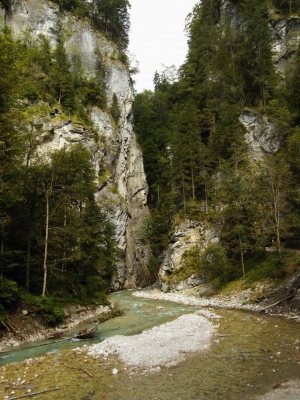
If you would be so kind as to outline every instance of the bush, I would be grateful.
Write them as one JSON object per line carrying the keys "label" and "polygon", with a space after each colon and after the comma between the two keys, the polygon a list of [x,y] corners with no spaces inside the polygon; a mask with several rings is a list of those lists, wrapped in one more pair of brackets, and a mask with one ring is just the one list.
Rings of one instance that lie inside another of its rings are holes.
{"label": "bush", "polygon": [[4,306],[10,305],[11,304],[19,300],[19,295],[17,283],[14,281],[6,278],[2,278],[2,282],[0,286],[0,303]]}
{"label": "bush", "polygon": [[201,257],[200,261],[200,265],[206,278],[210,281],[218,280],[222,284],[226,283],[228,279],[228,274],[231,266],[227,258],[226,251],[221,244],[217,243],[213,243],[207,248]]}
{"label": "bush", "polygon": [[35,309],[35,312],[40,313],[49,325],[54,325],[62,321],[64,315],[64,311],[61,305],[57,301],[47,297],[34,296],[29,294],[25,294],[27,295],[23,295],[23,299],[30,305]]}

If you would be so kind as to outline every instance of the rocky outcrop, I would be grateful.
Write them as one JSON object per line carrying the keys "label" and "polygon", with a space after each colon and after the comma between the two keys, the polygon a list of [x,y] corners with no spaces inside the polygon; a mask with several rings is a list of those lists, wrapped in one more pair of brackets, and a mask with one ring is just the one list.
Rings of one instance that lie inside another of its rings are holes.
{"label": "rocky outcrop", "polygon": [[100,205],[107,210],[116,228],[116,241],[121,252],[112,281],[112,290],[150,284],[150,275],[147,267],[150,255],[149,249],[142,244],[139,234],[143,219],[148,214],[147,201],[148,188],[144,171],[142,154],[133,131],[132,108],[134,97],[132,82],[128,70],[118,59],[118,51],[114,44],[108,41],[98,32],[91,28],[88,21],[81,21],[67,13],[60,13],[58,5],[45,0],[30,0],[26,1],[16,0],[12,5],[12,9],[10,13],[3,14],[2,24],[8,25],[15,37],[21,37],[29,33],[34,37],[42,33],[48,40],[53,48],[56,44],[57,36],[57,21],[61,20],[66,39],[65,47],[70,58],[80,56],[83,66],[88,74],[94,74],[96,62],[95,50],[99,49],[103,57],[106,69],[106,94],[109,106],[112,102],[112,97],[116,94],[120,110],[120,117],[117,124],[113,119],[108,111],[93,108],[90,113],[97,135],[83,125],[61,114],[59,109],[47,111],[33,117],[32,131],[39,135],[41,142],[38,148],[38,154],[45,156],[53,150],[62,148],[76,142],[81,142],[91,151],[91,158],[95,171],[95,177],[98,187],[96,198]]}
{"label": "rocky outcrop", "polygon": [[[288,17],[283,17],[275,9],[269,9],[269,26],[274,40],[272,49],[273,51],[273,55],[274,63],[278,72],[284,77],[291,61],[293,63],[293,58],[300,42],[300,18],[296,15],[292,15]],[[236,2],[229,0],[221,0],[220,9],[220,26],[225,23],[229,23],[234,30],[242,30],[245,26],[245,19],[239,14]]]}
{"label": "rocky outcrop", "polygon": [[282,138],[280,134],[276,129],[274,121],[253,111],[249,110],[245,110],[240,116],[240,121],[246,129],[245,139],[249,146],[249,152],[253,159],[257,160],[261,159],[264,153],[275,154],[279,149],[281,142]]}
{"label": "rocky outcrop", "polygon": [[273,46],[274,58],[274,62],[278,72],[284,77],[291,62],[292,62],[296,51],[300,42],[300,18],[297,16],[291,16],[288,18],[280,18],[276,18],[276,14],[272,11],[269,25],[274,39]]}
{"label": "rocky outcrop", "polygon": [[220,230],[216,227],[210,227],[207,223],[188,220],[178,226],[171,239],[169,246],[161,255],[161,267],[159,273],[159,280],[162,291],[166,292],[170,290],[181,290],[200,285],[205,282],[205,278],[198,275],[197,271],[191,271],[184,279],[178,280],[177,276],[181,277],[178,271],[185,268],[185,263],[184,256],[186,252],[196,249],[200,255],[210,244],[219,242]]}

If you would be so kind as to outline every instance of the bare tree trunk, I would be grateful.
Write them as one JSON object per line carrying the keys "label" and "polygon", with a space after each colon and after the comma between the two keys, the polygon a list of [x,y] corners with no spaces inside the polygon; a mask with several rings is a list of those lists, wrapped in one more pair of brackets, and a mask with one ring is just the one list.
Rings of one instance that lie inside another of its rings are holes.
{"label": "bare tree trunk", "polygon": [[265,85],[266,84],[262,83],[262,98],[263,108],[263,112],[267,111],[266,110],[266,102],[265,89]]}
{"label": "bare tree trunk", "polygon": [[30,240],[28,240],[27,247],[26,268],[25,285],[27,292],[29,292],[30,280],[30,266],[31,248],[31,244]]}
{"label": "bare tree trunk", "polygon": [[45,229],[45,239],[44,250],[43,271],[43,282],[42,297],[44,297],[46,292],[47,278],[48,271],[47,267],[48,251],[49,229],[49,214],[50,216],[49,207],[49,201],[52,191],[53,178],[53,174],[52,173],[51,181],[47,183],[47,187],[43,182],[46,202],[46,208]]}
{"label": "bare tree trunk", "polygon": [[62,274],[63,276],[66,271],[66,238],[66,234],[65,229],[67,225],[67,207],[65,204],[64,213],[64,220],[63,224],[64,228],[64,235],[63,252],[63,261]]}
{"label": "bare tree trunk", "polygon": [[[4,252],[4,238],[3,240],[4,228],[2,223],[1,225],[1,229],[2,233],[1,244],[0,252],[1,258],[3,258]],[[1,261],[0,274],[0,286],[2,290],[3,288],[3,268],[2,263]]]}
{"label": "bare tree trunk", "polygon": [[205,182],[205,212],[207,216],[208,214],[208,196],[207,185]]}
{"label": "bare tree trunk", "polygon": [[273,205],[273,209],[275,225],[276,235],[276,245],[280,262],[281,260],[281,252],[281,247],[280,226],[280,201],[279,196],[280,198],[280,191],[278,186],[274,183],[272,183],[272,187]]}
{"label": "bare tree trunk", "polygon": [[43,278],[43,284],[42,297],[44,297],[45,296],[47,279],[47,266],[48,248],[49,228],[49,193],[48,193],[45,195],[46,199],[46,211],[45,230],[45,237],[44,254],[43,269],[44,273]]}
{"label": "bare tree trunk", "polygon": [[183,176],[182,178],[182,187],[183,201],[184,215],[186,219],[186,204],[185,189],[185,182]]}
{"label": "bare tree trunk", "polygon": [[191,161],[191,175],[192,191],[192,197],[194,201],[195,199],[195,190],[194,175],[194,168],[192,160]]}
{"label": "bare tree trunk", "polygon": [[239,244],[241,257],[241,262],[242,268],[243,278],[245,278],[245,270],[244,257],[242,243],[240,233],[238,233],[239,240]]}

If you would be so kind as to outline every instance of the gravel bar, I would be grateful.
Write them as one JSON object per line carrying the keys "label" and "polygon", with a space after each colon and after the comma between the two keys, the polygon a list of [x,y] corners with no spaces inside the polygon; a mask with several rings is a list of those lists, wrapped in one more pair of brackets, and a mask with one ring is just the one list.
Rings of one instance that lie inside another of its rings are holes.
{"label": "gravel bar", "polygon": [[184,359],[185,353],[195,352],[208,349],[214,329],[214,325],[205,316],[194,314],[189,314],[181,316],[175,320],[144,331],[140,334],[132,336],[126,336],[118,335],[106,339],[101,343],[74,350],[78,352],[87,351],[88,355],[94,357],[101,356],[105,358],[112,354],[118,354],[120,361],[132,366],[150,368],[165,366],[169,367],[177,364]]}

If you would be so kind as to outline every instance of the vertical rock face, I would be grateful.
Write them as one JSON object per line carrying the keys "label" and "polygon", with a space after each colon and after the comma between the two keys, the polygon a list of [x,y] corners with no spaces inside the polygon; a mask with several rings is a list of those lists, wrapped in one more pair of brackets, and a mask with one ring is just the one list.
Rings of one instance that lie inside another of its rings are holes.
{"label": "vertical rock face", "polygon": [[168,247],[161,255],[161,267],[159,273],[159,282],[163,291],[186,289],[200,284],[204,282],[203,277],[198,275],[196,267],[194,271],[191,269],[185,273],[180,275],[180,270],[185,270],[185,254],[190,251],[196,251],[199,256],[204,252],[210,244],[219,242],[220,228],[209,226],[208,223],[196,221],[188,220],[178,226],[173,235]]}
{"label": "vertical rock face", "polygon": [[30,0],[25,2],[17,0],[12,4],[12,12],[8,14],[3,13],[2,23],[11,27],[12,32],[15,37],[22,37],[26,31],[35,36],[42,34],[48,39],[52,47],[56,45],[57,33],[57,20],[61,20],[66,36],[65,47],[70,58],[75,55],[81,57],[82,63],[87,73],[93,74],[95,70],[96,60],[95,50],[99,48],[104,58],[107,71],[106,76],[106,81],[108,105],[112,103],[113,94],[116,94],[120,110],[120,117],[117,125],[108,112],[95,108],[90,112],[99,140],[95,140],[93,133],[80,124],[62,117],[59,110],[49,110],[49,114],[34,116],[33,127],[48,139],[37,149],[40,154],[44,154],[71,144],[75,142],[81,142],[91,151],[91,157],[95,170],[95,177],[98,187],[96,198],[101,205],[107,210],[116,228],[116,240],[121,254],[117,263],[115,274],[112,280],[112,290],[150,284],[150,275],[147,267],[150,256],[150,250],[141,242],[140,233],[144,217],[148,215],[147,200],[148,188],[144,171],[142,154],[133,131],[132,105],[134,98],[132,83],[128,70],[118,59],[118,52],[114,44],[106,40],[101,34],[94,31],[86,21],[81,21],[65,13],[61,14],[56,4],[43,0]]}
{"label": "vertical rock face", "polygon": [[[269,12],[269,27],[274,40],[273,43],[273,55],[274,63],[278,72],[283,76],[285,76],[286,70],[289,66],[289,64],[292,60],[300,42],[300,18],[296,15],[292,15],[288,17],[283,17],[278,14],[276,10],[270,9]],[[243,30],[245,26],[245,19],[239,14],[237,4],[231,0],[221,0],[220,7],[220,17],[221,25],[226,22],[230,24],[233,29],[239,30]]]}
{"label": "vertical rock face", "polygon": [[264,153],[275,154],[279,149],[281,142],[281,137],[280,133],[276,129],[274,121],[266,117],[256,113],[250,110],[245,110],[240,116],[240,121],[244,126],[246,130],[245,139],[249,146],[249,150],[250,154],[254,160],[260,160]]}

